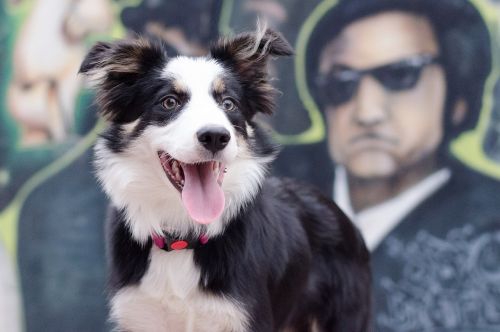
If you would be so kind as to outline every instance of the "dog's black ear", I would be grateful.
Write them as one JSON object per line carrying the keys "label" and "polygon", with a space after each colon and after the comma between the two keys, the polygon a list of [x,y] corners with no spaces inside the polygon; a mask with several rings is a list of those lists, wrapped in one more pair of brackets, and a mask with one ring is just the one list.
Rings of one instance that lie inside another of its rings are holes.
{"label": "dog's black ear", "polygon": [[99,42],[93,46],[84,59],[78,72],[87,78],[91,87],[95,88],[97,94],[96,98],[101,114],[106,120],[118,123],[125,123],[133,121],[140,115],[141,110],[138,101],[145,97],[140,95],[145,93],[148,86],[145,81],[147,75],[157,69],[161,69],[167,60],[165,49],[160,42],[144,38],[135,38],[137,39],[122,40],[114,42]]}
{"label": "dog's black ear", "polygon": [[279,33],[271,29],[267,29],[261,31],[241,33],[231,38],[221,38],[216,43],[211,46],[210,51],[212,57],[225,62],[243,62],[264,65],[269,55],[280,56],[288,56],[293,54],[293,49],[283,36]]}
{"label": "dog's black ear", "polygon": [[272,113],[274,108],[274,98],[275,90],[269,82],[267,67],[268,60],[270,56],[288,56],[293,54],[293,49],[283,36],[279,33],[270,29],[266,29],[252,33],[243,33],[231,38],[222,38],[210,47],[210,53],[211,57],[221,62],[228,67],[238,76],[239,80],[243,86],[245,97],[252,109],[252,113],[261,112],[268,114]]}
{"label": "dog's black ear", "polygon": [[111,43],[103,42],[97,42],[91,49],[87,54],[84,59],[79,69],[79,73],[84,74],[89,74],[98,68],[102,68],[104,64],[103,61],[107,58],[107,54],[111,53],[112,45]]}

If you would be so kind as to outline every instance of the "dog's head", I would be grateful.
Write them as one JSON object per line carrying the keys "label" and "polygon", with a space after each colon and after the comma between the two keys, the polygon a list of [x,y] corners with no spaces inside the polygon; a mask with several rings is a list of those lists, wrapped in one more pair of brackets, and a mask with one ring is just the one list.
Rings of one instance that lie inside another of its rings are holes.
{"label": "dog's head", "polygon": [[221,39],[213,45],[206,57],[193,58],[180,56],[169,59],[162,43],[143,38],[107,43],[99,43],[91,49],[80,68],[80,72],[89,77],[96,87],[96,99],[102,116],[109,122],[110,126],[96,145],[96,163],[98,176],[106,192],[117,207],[125,210],[134,236],[140,240],[145,240],[154,232],[170,229],[181,233],[197,229],[209,234],[221,231],[225,220],[232,218],[256,193],[265,174],[266,166],[274,156],[276,149],[252,119],[258,112],[272,114],[274,90],[270,84],[266,68],[269,56],[290,55],[293,49],[277,32],[266,30],[261,32],[240,34],[232,38]]}

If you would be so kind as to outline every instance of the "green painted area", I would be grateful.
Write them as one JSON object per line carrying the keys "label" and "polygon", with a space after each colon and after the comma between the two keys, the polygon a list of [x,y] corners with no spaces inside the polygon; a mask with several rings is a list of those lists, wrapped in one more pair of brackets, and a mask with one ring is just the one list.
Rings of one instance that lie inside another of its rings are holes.
{"label": "green painted area", "polygon": [[295,58],[295,82],[298,95],[309,116],[310,122],[310,127],[302,133],[295,135],[285,135],[277,134],[276,136],[279,142],[286,145],[297,144],[309,144],[319,142],[325,138],[325,126],[321,112],[310,92],[307,85],[306,72],[306,51],[308,47],[309,38],[318,22],[329,10],[337,4],[338,0],[327,0],[320,3],[312,12],[301,27],[295,46],[296,53]]}
{"label": "green painted area", "polygon": [[72,163],[88,149],[90,148],[100,132],[104,129],[104,122],[98,122],[94,129],[82,139],[71,149],[46,167],[37,172],[28,180],[24,184],[16,194],[14,198],[11,202],[0,214],[0,237],[3,241],[7,250],[15,260],[17,257],[17,228],[20,212],[23,205],[30,193],[47,180],[60,172]]}
{"label": "green painted area", "polygon": [[[46,181],[60,172],[67,167],[92,146],[99,133],[104,129],[104,122],[98,122],[75,146],[54,161],[31,176],[16,193],[14,197],[0,213],[0,240],[11,258],[15,269],[19,275],[17,263],[18,231],[19,218],[24,204],[29,195],[38,187]],[[0,70],[2,77],[0,81],[0,128],[3,132],[0,138],[8,142],[9,146],[5,153],[11,153],[21,148],[16,145],[18,135],[16,125],[7,114],[6,97],[6,90],[12,74],[12,56],[15,40],[22,24],[32,9],[34,1],[26,0],[15,6],[9,5],[6,13],[0,11],[0,20],[7,23],[0,25],[0,34],[7,34],[6,40],[0,40],[4,49],[4,61],[3,66]],[[86,41],[89,45],[98,40],[124,37],[125,30],[120,20],[116,19],[109,35],[91,35]],[[123,8],[130,3],[139,4],[140,0],[113,3],[114,12],[119,14]],[[80,96],[76,108],[75,116],[78,117],[79,111],[88,107],[89,102]],[[4,174],[3,179],[10,180],[9,169],[0,170]],[[44,150],[50,151],[51,147],[43,146]],[[24,309],[20,308],[21,314]]]}
{"label": "green painted area", "polygon": [[222,5],[218,26],[218,30],[221,35],[229,35],[233,33],[233,31],[230,26],[230,22],[234,7],[234,0],[223,0]]}
{"label": "green painted area", "polygon": [[[0,239],[15,263],[17,259],[17,246],[18,236],[17,231],[21,209],[29,194],[46,181],[57,174],[68,166],[91,147],[98,135],[104,128],[104,122],[98,122],[92,130],[88,133],[71,149],[45,167],[39,170],[26,181],[8,204],[0,213]],[[1,27],[8,27],[8,35],[2,46],[6,48],[6,55],[0,83],[0,119],[2,126],[8,133],[6,139],[13,144],[12,149],[20,149],[15,142],[17,141],[17,133],[16,126],[12,120],[7,114],[5,100],[7,85],[11,78],[12,58],[13,46],[22,24],[32,9],[34,1],[26,0],[17,5],[7,5],[7,12],[3,13],[7,23]],[[89,45],[98,40],[120,38],[125,35],[125,30],[120,20],[116,19],[110,33],[106,35],[92,34],[86,41]],[[130,0],[128,1],[114,2],[113,7],[117,18],[122,10],[128,6],[135,6],[141,3],[141,0]],[[81,97],[77,106],[76,115],[83,108],[88,107],[88,102],[83,102]]]}
{"label": "green painted area", "polygon": [[0,239],[3,243],[5,248],[12,258],[14,262],[17,261],[17,227],[21,206],[18,202],[13,202],[6,208],[0,212]]}
{"label": "green painted area", "polygon": [[[6,38],[2,41],[4,49],[4,65],[1,69],[2,73],[2,79],[0,82],[0,120],[2,123],[2,130],[5,130],[1,138],[6,140],[10,146],[8,151],[4,153],[8,153],[15,148],[17,137],[17,132],[15,124],[7,114],[6,95],[7,85],[11,78],[12,56],[13,45],[21,24],[27,15],[32,5],[32,1],[26,1],[18,6],[9,6],[7,1],[6,12],[2,13],[2,21],[6,23],[0,27],[7,30],[1,33],[6,34]],[[14,199],[7,207],[0,212],[0,239],[4,244],[13,261],[17,261],[16,249],[17,243],[17,228],[21,206]],[[10,170],[6,169],[8,179]]]}
{"label": "green painted area", "polygon": [[493,161],[485,154],[482,146],[491,116],[494,102],[493,90],[496,82],[500,77],[500,16],[497,9],[483,0],[470,0],[479,10],[488,26],[491,38],[492,48],[492,70],[487,80],[484,91],[483,98],[483,103],[480,118],[477,127],[472,131],[463,134],[454,141],[450,149],[454,155],[468,166],[481,172],[500,179],[500,164]]}

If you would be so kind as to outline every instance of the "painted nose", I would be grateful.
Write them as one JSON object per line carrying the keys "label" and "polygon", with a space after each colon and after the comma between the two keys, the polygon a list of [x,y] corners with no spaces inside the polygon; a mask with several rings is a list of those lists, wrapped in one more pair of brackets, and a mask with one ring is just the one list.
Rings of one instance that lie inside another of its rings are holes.
{"label": "painted nose", "polygon": [[387,92],[380,83],[373,78],[369,76],[363,78],[360,83],[356,97],[355,111],[353,114],[354,120],[359,126],[366,127],[370,127],[377,126],[386,121],[387,121],[389,115],[387,99]]}
{"label": "painted nose", "polygon": [[197,137],[202,146],[208,150],[215,154],[215,153],[224,149],[227,145],[231,137],[229,131],[223,127],[217,126],[210,126],[208,127],[204,127],[200,129],[197,133]]}

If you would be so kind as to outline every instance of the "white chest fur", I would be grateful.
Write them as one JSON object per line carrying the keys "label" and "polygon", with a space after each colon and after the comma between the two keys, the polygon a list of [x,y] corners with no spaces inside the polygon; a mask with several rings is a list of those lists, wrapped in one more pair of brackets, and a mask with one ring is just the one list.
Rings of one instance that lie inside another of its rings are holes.
{"label": "white chest fur", "polygon": [[200,278],[200,272],[193,262],[193,250],[166,252],[153,246],[151,253],[149,267],[139,285],[122,288],[111,300],[111,319],[117,323],[119,329],[123,329],[131,332],[158,332],[162,331],[183,332],[205,331],[210,332],[239,332],[247,331],[248,316],[241,304],[231,298],[211,295],[201,291],[198,286]]}

